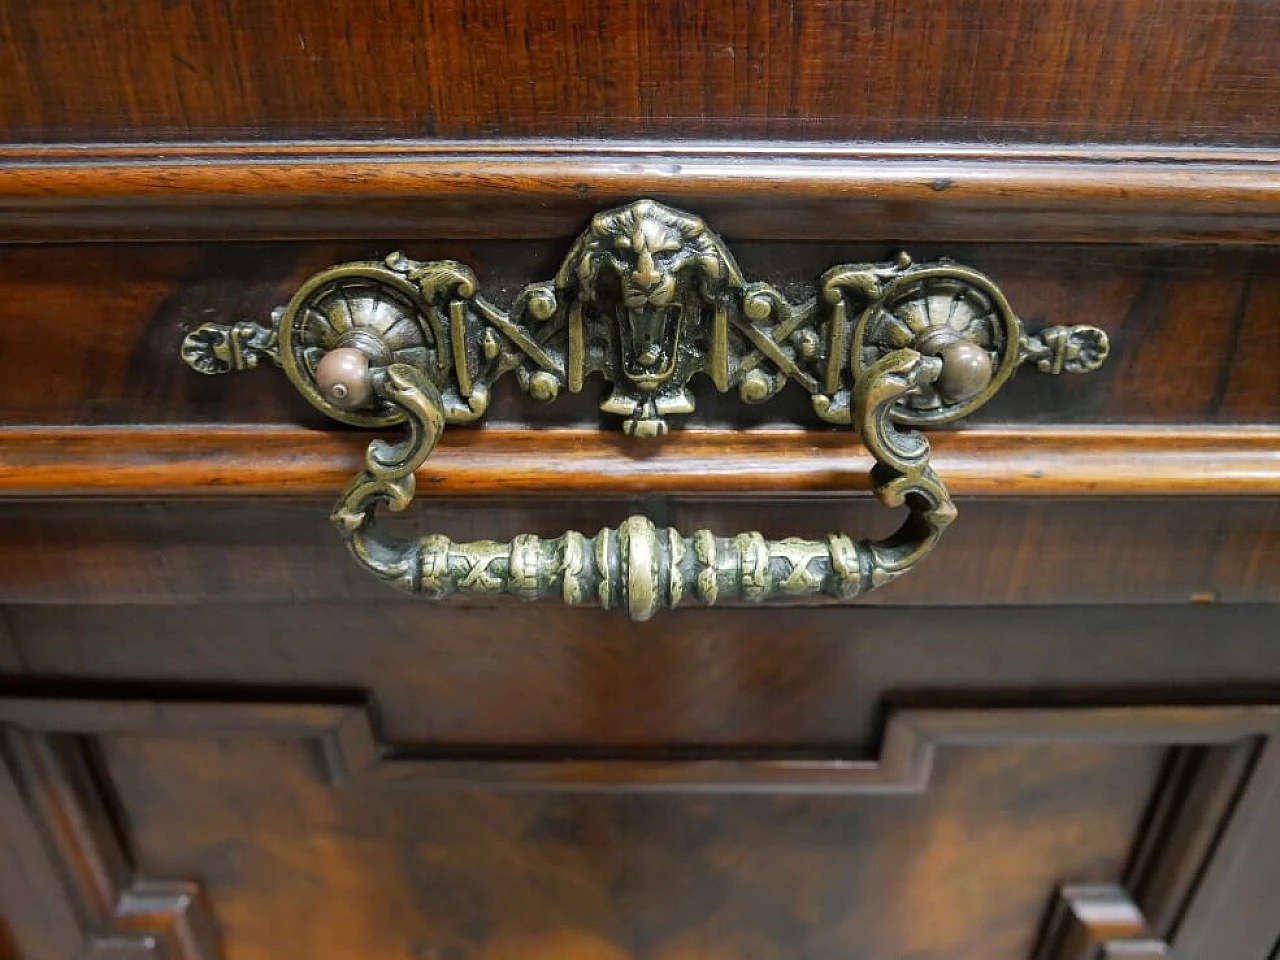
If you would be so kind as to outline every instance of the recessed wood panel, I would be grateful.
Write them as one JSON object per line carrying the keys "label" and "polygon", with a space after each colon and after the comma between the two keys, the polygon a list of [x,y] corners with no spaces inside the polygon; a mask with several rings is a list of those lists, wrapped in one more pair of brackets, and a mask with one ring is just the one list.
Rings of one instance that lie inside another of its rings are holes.
{"label": "recessed wood panel", "polygon": [[[550,750],[529,761],[524,782],[491,776],[511,765],[481,758],[459,764],[383,741],[360,704],[248,700],[248,690],[221,689],[224,699],[167,699],[155,686],[143,699],[0,699],[6,746],[0,780],[6,811],[0,841],[29,835],[33,860],[72,909],[92,954],[142,956],[151,942],[187,960],[209,957],[398,955],[628,957],[841,955],[850,950],[954,960],[958,956],[1076,960],[1105,941],[1163,956],[1166,944],[1193,960],[1225,955],[1262,958],[1276,932],[1268,898],[1222,901],[1222,875],[1271,891],[1277,867],[1266,851],[1280,830],[1272,800],[1280,786],[1275,709],[1264,705],[1168,708],[902,709],[891,712],[878,756],[838,764],[788,767],[785,793],[698,795],[700,774],[717,768],[717,753],[695,763],[658,760],[692,775],[651,795],[636,763],[616,758],[591,769]],[[27,954],[42,956],[57,928],[36,925],[21,931]],[[841,786],[826,797],[793,791],[824,775]],[[0,910],[24,902],[1,886]],[[1218,837],[1211,849],[1195,840],[1207,831]],[[600,781],[604,764],[624,777]]]}
{"label": "recessed wood panel", "polygon": [[[77,913],[69,925],[31,917],[18,929],[25,955],[44,956],[70,927],[94,956],[144,956],[154,948],[184,960],[270,956],[345,957],[376,948],[382,955],[632,957],[840,955],[855,950],[953,960],[957,956],[1074,960],[1113,945],[1161,957],[1169,944],[1190,960],[1264,956],[1275,935],[1273,842],[1280,837],[1273,799],[1280,787],[1276,708],[1267,706],[897,709],[890,712],[877,758],[785,767],[777,792],[753,795],[705,775],[726,769],[725,755],[656,761],[689,776],[660,783],[625,757],[587,766],[548,750],[518,768],[486,758],[451,761],[381,739],[374,717],[355,703],[253,699],[249,688],[207,689],[203,697],[152,686],[124,698],[86,687],[84,699],[0,698],[5,748],[0,774],[0,842],[22,841],[50,899]],[[1227,876],[1261,892],[1256,898],[1222,898]],[[0,912],[25,903],[22,890],[0,884]],[[838,788],[824,796],[805,792],[806,780]],[[766,768],[744,754],[726,768]]]}
{"label": "recessed wood panel", "polygon": [[1030,954],[1048,893],[1060,876],[1103,878],[1119,873],[1153,785],[1163,751],[1141,746],[1026,746],[944,750],[927,791],[914,797],[680,799],[675,797],[444,793],[360,784],[336,790],[317,780],[310,756],[295,743],[249,739],[226,741],[105,738],[102,746],[142,870],[155,875],[199,877],[216,908],[228,960],[309,960],[358,956],[480,958],[756,958],[910,956],[926,960],[1024,960]]}

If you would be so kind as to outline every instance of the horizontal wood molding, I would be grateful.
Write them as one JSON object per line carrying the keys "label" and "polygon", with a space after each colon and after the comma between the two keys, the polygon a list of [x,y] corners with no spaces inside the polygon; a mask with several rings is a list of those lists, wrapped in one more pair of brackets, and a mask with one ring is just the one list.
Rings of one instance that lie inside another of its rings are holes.
{"label": "horizontal wood molding", "polygon": [[[574,429],[547,431],[484,428],[449,431],[419,474],[419,496],[611,494],[826,494],[867,491],[870,458],[849,433],[774,429],[750,431],[688,430],[648,445],[614,433]],[[0,430],[0,497],[333,497],[360,465],[369,433],[281,428],[189,426],[132,428],[12,428]],[[1280,494],[1280,429],[1260,426],[1233,428],[1108,428],[1024,431],[983,429],[931,434],[936,468],[954,494],[961,497],[1260,496]]]}
{"label": "horizontal wood molding", "polygon": [[663,144],[539,140],[429,144],[408,142],[327,144],[287,143],[144,146],[0,146],[0,241],[377,238],[538,238],[571,236],[599,207],[644,195],[696,209],[729,238],[867,240],[924,238],[937,241],[1274,243],[1280,240],[1280,153],[1273,149],[964,147],[944,144],[899,146],[784,145],[759,143]]}
{"label": "horizontal wood molding", "polygon": [[833,755],[828,745],[821,760],[804,751],[795,759],[779,759],[774,751],[738,751],[742,755],[717,756],[715,751],[700,750],[698,759],[685,759],[670,751],[643,761],[625,749],[584,761],[564,745],[520,751],[522,760],[493,750],[439,751],[426,744],[388,744],[381,737],[366,705],[358,703],[0,697],[0,723],[32,735],[54,734],[156,736],[266,736],[304,739],[317,746],[318,772],[330,783],[391,782],[420,787],[442,786],[523,789],[714,791],[752,792],[756,790],[864,794],[918,794],[929,788],[938,747],[998,746],[1027,743],[1095,743],[1143,745],[1229,744],[1254,736],[1270,745],[1280,724],[1280,707],[1271,704],[1178,706],[896,709],[889,714],[877,757]]}

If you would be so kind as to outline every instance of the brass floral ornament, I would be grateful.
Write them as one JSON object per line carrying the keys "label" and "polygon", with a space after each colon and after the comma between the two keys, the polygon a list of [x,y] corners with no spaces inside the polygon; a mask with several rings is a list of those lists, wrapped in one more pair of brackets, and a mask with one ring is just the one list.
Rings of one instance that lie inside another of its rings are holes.
{"label": "brass floral ornament", "polygon": [[[454,593],[498,593],[624,608],[637,621],[685,602],[754,601],[812,593],[848,600],[899,576],[927,554],[956,513],[949,496],[929,465],[929,443],[911,427],[953,422],[987,402],[1024,361],[1047,373],[1086,372],[1100,367],[1110,349],[1105,332],[1090,326],[1051,327],[1029,335],[997,287],[979,272],[947,261],[916,265],[904,253],[894,262],[840,265],[824,273],[814,299],[794,304],[768,283],[746,281],[730,251],[699,217],[645,199],[595,215],[551,281],[529,284],[505,311],[482,297],[473,271],[454,261],[419,262],[402,255],[335,266],[309,278],[266,327],[249,322],[202,325],[185,338],[181,355],[196,371],[213,374],[276,362],[308,401],[337,421],[369,428],[408,424],[404,442],[372,441],[364,469],[345,488],[331,518],[358,562],[374,575],[406,591],[437,599]],[[765,402],[792,380],[809,392],[819,418],[852,427],[874,458],[872,489],[883,503],[909,509],[901,529],[883,541],[855,541],[836,533],[822,540],[767,540],[755,532],[724,538],[701,530],[687,537],[636,516],[591,538],[575,532],[550,540],[521,535],[508,543],[458,543],[434,534],[407,541],[387,536],[374,522],[377,503],[404,510],[414,495],[414,472],[429,455],[446,425],[475,421],[487,411],[492,383],[510,372],[528,396],[546,403],[599,375],[610,385],[600,409],[619,416],[625,434],[652,439],[669,431],[669,418],[695,411],[689,380],[703,373],[720,393],[735,389],[745,403]]]}

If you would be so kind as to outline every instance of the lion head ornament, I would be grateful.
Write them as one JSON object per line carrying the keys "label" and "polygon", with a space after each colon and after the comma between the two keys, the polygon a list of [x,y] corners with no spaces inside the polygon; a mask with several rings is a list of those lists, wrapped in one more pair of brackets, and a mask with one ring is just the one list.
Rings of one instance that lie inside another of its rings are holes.
{"label": "lion head ornament", "polygon": [[665,415],[693,412],[693,399],[686,386],[689,377],[705,367],[709,318],[717,308],[724,309],[741,291],[744,282],[734,258],[701,219],[646,199],[596,215],[565,261],[554,284],[569,305],[569,351],[581,350],[580,367],[604,372],[615,388],[601,409],[625,416],[624,431],[639,436],[657,436],[666,432]]}

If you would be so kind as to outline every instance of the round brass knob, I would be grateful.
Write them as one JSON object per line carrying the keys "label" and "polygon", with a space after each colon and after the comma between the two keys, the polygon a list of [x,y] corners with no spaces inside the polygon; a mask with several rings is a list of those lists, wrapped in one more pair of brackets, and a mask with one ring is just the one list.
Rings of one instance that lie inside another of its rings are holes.
{"label": "round brass knob", "polygon": [[942,370],[936,382],[937,389],[949,402],[956,403],[970,399],[980,393],[991,382],[993,371],[991,355],[979,345],[966,340],[960,340],[943,347],[938,353],[943,365]]}
{"label": "round brass knob", "polygon": [[369,369],[369,359],[365,353],[353,347],[341,347],[328,352],[316,367],[316,385],[321,396],[334,406],[344,410],[354,410],[367,406],[373,395]]}

